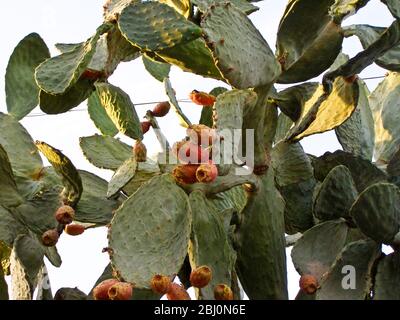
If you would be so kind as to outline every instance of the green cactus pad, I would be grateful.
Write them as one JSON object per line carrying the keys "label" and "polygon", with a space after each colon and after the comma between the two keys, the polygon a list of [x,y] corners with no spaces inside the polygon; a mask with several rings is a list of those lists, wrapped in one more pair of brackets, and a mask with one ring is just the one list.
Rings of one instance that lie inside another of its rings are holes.
{"label": "green cactus pad", "polygon": [[331,170],[338,165],[344,165],[349,169],[358,191],[361,192],[370,185],[382,181],[386,181],[387,177],[386,174],[369,161],[349,153],[337,149],[334,153],[328,152],[317,158],[312,158],[312,164],[314,168],[314,174],[316,179],[322,182]]}
{"label": "green cactus pad", "polygon": [[[361,240],[349,244],[344,248],[331,268],[320,283],[320,288],[317,292],[316,297],[317,300],[364,300],[369,298],[370,291],[372,284],[371,274],[374,262],[380,255],[380,250],[378,245],[372,240]],[[355,287],[346,288],[352,280]],[[350,266],[354,269],[344,269]],[[345,278],[347,274],[351,280]],[[348,273],[353,271],[353,274]]]}
{"label": "green cactus pad", "polygon": [[369,91],[367,86],[362,80],[358,80],[360,94],[357,107],[352,116],[341,125],[335,129],[336,135],[344,151],[354,154],[368,160],[372,160],[375,139],[374,122],[371,109],[368,102]]}
{"label": "green cactus pad", "polygon": [[[204,106],[202,109],[201,117],[199,121],[200,124],[202,124],[206,125],[211,128],[213,127],[213,106]],[[227,91],[228,91],[228,89],[221,87],[217,87],[215,88],[208,93],[213,96],[217,97],[221,94]]]}
{"label": "green cactus pad", "polygon": [[82,42],[80,43],[57,43],[54,45],[57,50],[61,53],[65,53],[73,50],[85,44]]}
{"label": "green cactus pad", "polygon": [[164,63],[156,61],[150,58],[143,54],[142,59],[142,60],[146,70],[157,80],[161,82],[163,82],[165,78],[169,76],[171,65],[167,63]]}
{"label": "green cactus pad", "polygon": [[111,220],[114,209],[115,210],[119,207],[120,203],[117,199],[107,199],[107,191],[108,183],[103,179],[93,174],[86,171],[79,170],[79,173],[82,179],[83,191],[81,198],[76,208],[75,220],[84,223],[93,223],[99,226],[107,225]]}
{"label": "green cactus pad", "polygon": [[330,67],[341,50],[343,39],[340,26],[334,22],[329,14],[329,10],[335,1],[333,0],[322,0],[317,3],[311,2],[307,0],[292,0],[288,4],[283,17],[280,21],[277,38],[277,50],[276,54],[282,66],[283,72],[278,81],[281,83],[292,83],[305,81],[317,76]]}
{"label": "green cactus pad", "polygon": [[331,170],[323,182],[315,199],[313,211],[315,216],[319,219],[324,221],[327,220],[332,220],[343,217],[349,217],[349,212],[350,208],[357,197],[358,193],[350,172],[346,166],[340,165]]}
{"label": "green cactus pad", "polygon": [[373,299],[376,300],[399,300],[400,298],[399,285],[400,287],[400,274],[398,270],[400,263],[400,256],[399,252],[394,252],[389,255],[385,256],[378,264],[375,279],[373,291],[374,292]]}
{"label": "green cactus pad", "polygon": [[189,254],[192,269],[206,264],[212,271],[212,279],[208,286],[199,290],[202,299],[207,300],[214,299],[214,287],[219,284],[226,284],[231,287],[232,277],[232,271],[235,265],[236,255],[229,242],[228,235],[225,231],[221,218],[218,216],[218,212],[213,204],[205,196],[201,191],[193,191],[189,197],[190,205],[193,217],[193,221],[191,243]]}
{"label": "green cactus pad", "polygon": [[45,60],[49,58],[50,54],[48,49],[42,38],[37,33],[31,33],[19,42],[12,54],[9,60],[6,72],[5,81],[6,99],[8,112],[17,119],[20,120],[32,111],[38,104],[39,89],[36,83],[34,75],[36,67]]}
{"label": "green cactus pad", "polygon": [[46,257],[53,266],[59,268],[62,264],[62,260],[58,252],[56,247],[47,247],[42,245],[43,249],[44,249],[44,253]]}
{"label": "green cactus pad", "polygon": [[272,147],[274,143],[274,138],[275,138],[278,121],[279,112],[275,105],[270,103],[267,103],[264,118],[264,136],[263,134],[264,148],[267,150],[268,154],[271,152]]}
{"label": "green cactus pad", "polygon": [[[380,38],[382,34],[387,30],[383,27],[378,27],[367,25],[352,25],[344,28],[344,33],[345,37],[357,36],[359,39],[364,49],[366,49],[372,44]],[[383,68],[393,71],[400,71],[400,45],[397,45],[388,51],[380,57],[374,61],[375,63]]]}
{"label": "green cactus pad", "polygon": [[64,113],[78,106],[88,98],[92,93],[94,91],[93,80],[87,79],[80,79],[72,86],[68,90],[62,94],[56,95],[49,94],[42,90],[40,91],[39,100],[39,104],[41,109],[44,113],[51,114],[57,114]]}
{"label": "green cactus pad", "polygon": [[315,184],[315,180],[313,176],[313,169],[310,161],[299,143],[293,144],[285,142],[280,142],[272,149],[271,156],[271,164],[275,174],[275,180],[278,188],[285,201],[285,228],[287,233],[291,234],[305,231],[313,225],[312,206],[312,197]]}
{"label": "green cactus pad", "polygon": [[240,281],[245,291],[250,299],[287,299],[286,259],[283,215],[284,209],[284,201],[275,187],[274,182],[273,170],[269,170],[267,175],[261,176],[262,184],[259,192],[250,194],[246,205],[242,212],[242,222],[235,235],[235,243],[238,247],[237,252],[237,270]]}
{"label": "green cactus pad", "polygon": [[127,185],[124,186],[123,190],[125,194],[131,195],[137,191],[144,183],[148,181],[152,178],[156,176],[161,174],[160,168],[157,163],[150,159],[145,162],[140,162],[136,165],[138,165],[135,176],[130,181]]}
{"label": "green cactus pad", "polygon": [[350,214],[356,224],[364,234],[378,242],[388,244],[390,244],[393,239],[400,229],[400,191],[398,187],[392,184],[382,182],[371,186],[361,193],[351,208]]}
{"label": "green cactus pad", "polygon": [[104,24],[98,28],[96,34],[82,45],[72,50],[55,57],[46,60],[37,67],[35,75],[37,83],[41,89],[47,93],[55,95],[64,93],[76,83],[87,68],[96,50],[96,44],[99,39],[99,37],[110,29],[110,25]]}
{"label": "green cactus pad", "polygon": [[135,176],[138,164],[133,156],[127,160],[118,168],[109,182],[108,186],[107,195],[109,198],[115,195],[129,183]]}
{"label": "green cactus pad", "polygon": [[[125,8],[121,13],[118,23],[122,34],[133,44],[144,50],[153,51],[158,51],[164,49],[173,47],[177,45],[191,41],[201,36],[201,28],[186,19],[172,8],[165,4],[157,2],[141,2],[137,3],[133,3]],[[157,19],[162,16],[163,22]]]}
{"label": "green cactus pad", "polygon": [[192,4],[190,0],[159,0],[160,3],[164,3],[168,5],[173,8],[180,14],[184,16],[184,17],[188,19],[192,14],[193,16],[193,9]]}
{"label": "green cactus pad", "polygon": [[107,113],[101,104],[100,98],[99,97],[97,91],[94,91],[89,98],[87,103],[88,107],[88,112],[91,119],[96,127],[103,135],[108,136],[114,137],[119,131],[114,124],[107,114]]}
{"label": "green cactus pad", "polygon": [[190,121],[185,115],[180,107],[176,97],[175,92],[170,81],[168,77],[164,79],[164,86],[166,94],[168,97],[170,102],[173,109],[177,115],[181,126],[187,128],[191,126],[191,122]]}
{"label": "green cactus pad", "polygon": [[91,60],[87,67],[87,69],[93,70],[95,71],[104,72],[106,71],[109,57],[108,43],[107,38],[107,34],[103,34],[98,40],[96,44],[96,48]]}
{"label": "green cactus pad", "polygon": [[169,174],[155,177],[136,191],[116,212],[109,230],[109,246],[112,250],[111,260],[113,268],[119,276],[126,281],[134,283],[137,288],[149,288],[151,278],[156,274],[172,275],[177,273],[183,263],[187,253],[189,241],[191,224],[191,216],[186,193],[176,185],[173,179]]}
{"label": "green cactus pad", "polygon": [[240,89],[244,89],[268,85],[274,82],[281,72],[280,66],[268,44],[246,15],[241,11],[229,3],[224,4],[218,4],[211,6],[204,16],[201,24],[208,45],[213,51],[214,58],[221,73],[228,82],[234,87]]}
{"label": "green cactus pad", "polygon": [[17,189],[17,185],[15,181],[14,176],[9,160],[8,155],[4,149],[0,144],[0,191],[1,189],[0,196],[0,204],[6,207],[15,207],[21,204],[23,200]]}
{"label": "green cactus pad", "polygon": [[[14,241],[18,235],[27,233],[28,232],[25,226],[21,223],[13,212],[8,210],[2,206],[0,206],[0,249],[4,245],[9,246],[7,247],[12,247]],[[2,269],[0,265],[0,270]]]}
{"label": "green cactus pad", "polygon": [[[14,117],[1,113],[0,114],[0,143],[7,153],[7,154],[12,165],[12,168],[15,174],[19,174],[28,177],[35,178],[40,172],[43,166],[42,160],[36,147],[31,137],[27,131]],[[25,161],[21,161],[22,158]]]}
{"label": "green cactus pad", "polygon": [[[134,288],[133,293],[131,300],[159,300],[161,297],[161,295],[153,292],[151,289],[146,289]],[[92,289],[88,295],[88,299],[93,299],[93,289],[104,280],[115,278],[113,274],[113,271],[110,263],[105,268],[102,274],[96,282]]]}
{"label": "green cactus pad", "polygon": [[81,196],[83,189],[82,185],[82,181],[77,170],[72,163],[61,151],[56,149],[49,145],[44,142],[37,141],[36,144],[37,147],[47,159],[62,179],[64,187],[63,193],[64,201],[70,205],[75,206],[79,200]]}
{"label": "green cactus pad", "polygon": [[343,220],[337,220],[333,221],[328,221],[317,225],[305,232],[301,238],[297,241],[292,250],[291,255],[294,265],[300,275],[310,274],[319,279],[328,271],[338,255],[345,245],[348,229],[346,222]]}
{"label": "green cactus pad", "polygon": [[104,8],[104,12],[103,16],[105,21],[113,22],[117,20],[119,17],[123,9],[129,5],[134,1],[137,1],[135,0],[108,0],[106,4],[103,8]]}
{"label": "green cactus pad", "polygon": [[391,12],[395,18],[400,19],[400,4],[395,0],[386,0],[382,1],[388,6],[388,8]]}
{"label": "green cactus pad", "polygon": [[157,52],[157,55],[164,59],[167,62],[180,68],[184,71],[219,80],[223,80],[223,78],[216,66],[211,52],[208,48],[204,40],[200,38],[198,39],[166,49]]}
{"label": "green cactus pad", "polygon": [[399,148],[400,144],[400,135],[399,114],[397,111],[397,102],[400,97],[400,73],[390,72],[388,76],[382,81],[369,97],[370,104],[375,122],[375,143],[374,158],[384,162],[388,162]]}
{"label": "green cactus pad", "polygon": [[196,5],[201,12],[205,13],[210,6],[215,4],[229,2],[238,9],[249,15],[250,14],[258,10],[259,10],[259,8],[245,0],[232,0],[228,1],[214,0],[196,0],[192,1],[194,5]]}
{"label": "green cactus pad", "polygon": [[32,299],[33,294],[37,285],[38,275],[42,267],[44,254],[39,242],[35,239],[27,235],[19,235],[15,241],[10,259],[11,263],[10,267],[11,271],[12,295],[14,300],[28,300]]}
{"label": "green cactus pad", "polygon": [[105,109],[108,115],[120,132],[131,138],[141,140],[143,136],[139,119],[134,106],[128,94],[119,88],[107,83],[95,83],[96,90],[101,102],[101,104]]}
{"label": "green cactus pad", "polygon": [[99,168],[105,169],[116,170],[120,167],[125,160],[129,159],[132,155],[132,147],[115,138],[107,136],[93,135],[95,136],[81,137],[80,140],[80,146],[82,150],[84,155],[89,162],[95,166]]}
{"label": "green cactus pad", "polygon": [[356,81],[352,83],[340,77],[335,80],[333,87],[333,91],[328,95],[324,92],[322,85],[316,90],[314,94],[305,104],[300,117],[297,121],[295,125],[290,131],[287,137],[288,140],[297,141],[307,136],[328,131],[334,129],[339,126],[351,116],[356,108],[358,103],[359,91],[358,83]]}

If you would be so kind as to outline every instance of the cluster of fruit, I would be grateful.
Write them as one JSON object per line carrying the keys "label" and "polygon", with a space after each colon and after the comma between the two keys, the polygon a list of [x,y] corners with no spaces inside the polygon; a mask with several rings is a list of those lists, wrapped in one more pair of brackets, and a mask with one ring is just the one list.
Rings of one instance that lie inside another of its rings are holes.
{"label": "cluster of fruit", "polygon": [[72,223],[74,219],[75,215],[75,211],[72,207],[67,205],[63,205],[56,210],[55,217],[56,221],[57,219],[58,224],[57,228],[48,230],[42,234],[42,241],[43,245],[48,246],[55,246],[57,243],[60,236],[64,232],[70,235],[75,236],[82,234],[85,230],[85,226],[78,224],[74,224]]}
{"label": "cluster of fruit", "polygon": [[[121,282],[115,279],[107,279],[96,286],[93,291],[93,296],[95,300],[128,300],[132,299],[134,284]],[[187,291],[183,286],[173,282],[173,277],[162,275],[156,275],[151,279],[150,286],[154,292],[166,296],[168,300],[191,300],[191,299]],[[190,275],[190,282],[193,287],[200,289],[206,287],[210,282],[212,278],[212,270],[207,266],[200,266],[192,271]],[[219,284],[214,287],[214,296],[216,300],[233,300],[233,293],[230,287],[224,284]]]}

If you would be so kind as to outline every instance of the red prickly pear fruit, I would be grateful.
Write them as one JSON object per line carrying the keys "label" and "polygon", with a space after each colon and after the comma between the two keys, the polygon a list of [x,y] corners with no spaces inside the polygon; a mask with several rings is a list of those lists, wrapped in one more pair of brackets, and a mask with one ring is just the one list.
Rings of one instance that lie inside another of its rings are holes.
{"label": "red prickly pear fruit", "polygon": [[207,266],[200,266],[191,272],[190,277],[190,283],[191,283],[193,287],[199,288],[203,288],[208,285],[212,278],[212,273],[211,269]]}
{"label": "red prickly pear fruit", "polygon": [[62,205],[64,206],[59,207],[56,212],[55,215],[56,220],[61,224],[63,225],[67,225],[73,222],[75,215],[75,210],[71,207],[67,205]]}
{"label": "red prickly pear fruit", "polygon": [[48,230],[42,234],[42,244],[45,246],[51,247],[56,245],[58,241],[59,237],[59,233],[58,233],[57,229],[52,229]]}
{"label": "red prickly pear fruit", "polygon": [[108,292],[108,296],[110,300],[129,300],[132,298],[133,290],[133,285],[129,283],[119,282],[117,282],[109,288]]}
{"label": "red prickly pear fruit", "polygon": [[147,133],[149,130],[151,126],[151,123],[148,121],[143,121],[145,122],[141,122],[141,129],[143,134]]}
{"label": "red prickly pear fruit", "polygon": [[199,166],[200,165],[196,165],[189,164],[185,165],[179,165],[175,167],[172,173],[176,181],[181,184],[192,184],[197,182],[196,172]]}
{"label": "red prickly pear fruit", "polygon": [[188,164],[192,164],[207,163],[210,157],[210,154],[208,150],[203,148],[197,144],[195,144],[189,141],[181,141],[174,144],[172,150],[173,154],[179,159],[181,163]]}
{"label": "red prickly pear fruit", "polygon": [[215,96],[208,94],[204,92],[196,91],[198,90],[194,90],[190,93],[189,97],[195,104],[203,106],[213,106],[216,100]]}
{"label": "red prickly pear fruit", "polygon": [[66,226],[65,225],[64,231],[69,235],[73,236],[77,236],[81,234],[85,231],[85,226],[78,224],[70,224]]}
{"label": "red prickly pear fruit", "polygon": [[224,284],[220,284],[214,287],[214,296],[215,300],[233,300],[233,292],[230,287]]}
{"label": "red prickly pear fruit", "polygon": [[156,105],[151,112],[152,116],[157,117],[163,117],[167,115],[170,109],[170,103],[167,101],[163,102],[161,102]]}
{"label": "red prickly pear fruit", "polygon": [[314,294],[318,288],[319,287],[317,278],[315,276],[308,274],[304,274],[306,275],[302,275],[299,281],[299,285],[301,290],[307,294]]}
{"label": "red prickly pear fruit", "polygon": [[90,69],[87,69],[82,73],[81,78],[84,79],[93,80],[97,80],[101,78],[104,78],[105,76],[104,72],[99,71]]}
{"label": "red prickly pear fruit", "polygon": [[135,160],[138,162],[146,162],[147,158],[147,148],[141,141],[137,140],[133,148],[133,152],[135,156]]}
{"label": "red prickly pear fruit", "polygon": [[98,284],[93,290],[93,298],[96,300],[109,300],[108,290],[115,284],[119,282],[117,279],[107,279]]}
{"label": "red prickly pear fruit", "polygon": [[205,164],[201,164],[198,168],[196,172],[196,177],[198,181],[199,182],[208,183],[212,182],[217,178],[218,174],[218,169],[216,165],[210,160],[209,163]]}
{"label": "red prickly pear fruit", "polygon": [[167,299],[170,300],[191,300],[191,299],[188,293],[183,286],[180,285],[175,283],[171,283],[169,286],[166,295],[167,293]]}
{"label": "red prickly pear fruit", "polygon": [[216,139],[217,135],[216,130],[202,124],[195,124],[188,128],[186,132],[192,142],[199,145],[203,145],[205,147],[211,146]]}
{"label": "red prickly pear fruit", "polygon": [[171,278],[167,276],[163,275],[155,275],[151,280],[151,287],[154,292],[161,294],[166,294],[171,283]]}

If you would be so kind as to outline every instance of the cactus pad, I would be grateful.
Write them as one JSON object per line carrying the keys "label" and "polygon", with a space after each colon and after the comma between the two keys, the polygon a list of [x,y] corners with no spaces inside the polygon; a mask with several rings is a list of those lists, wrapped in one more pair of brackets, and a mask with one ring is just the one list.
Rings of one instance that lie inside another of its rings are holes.
{"label": "cactus pad", "polygon": [[116,170],[120,167],[125,160],[129,159],[132,155],[132,148],[128,145],[115,138],[107,136],[93,135],[95,136],[81,137],[80,140],[80,146],[87,160],[94,165],[99,168],[105,169]]}
{"label": "cactus pad", "polygon": [[232,271],[235,265],[236,255],[229,242],[228,235],[225,231],[222,221],[216,209],[210,201],[205,196],[201,191],[195,191],[190,194],[189,200],[193,218],[192,234],[191,239],[191,244],[189,254],[192,270],[202,265],[207,265],[212,271],[212,278],[210,283],[204,288],[200,289],[201,298],[205,300],[210,300],[214,298],[214,294],[213,290],[216,285],[223,283],[231,286],[232,280]]}
{"label": "cactus pad", "polygon": [[395,0],[384,0],[385,5],[386,4],[393,15],[395,17],[398,19],[400,19],[400,4]]}
{"label": "cactus pad", "polygon": [[[332,267],[324,277],[320,283],[321,288],[317,291],[316,300],[364,300],[369,297],[370,291],[372,284],[371,274],[374,261],[379,257],[380,253],[379,247],[373,240],[360,240],[347,245],[340,254]],[[355,284],[355,288],[350,289],[343,286],[346,281],[345,277],[347,273],[343,272],[345,266],[353,266],[355,272],[351,275]]]}
{"label": "cactus pad", "polygon": [[21,119],[33,110],[38,104],[39,89],[36,83],[34,75],[36,67],[45,60],[49,58],[50,54],[46,45],[40,36],[33,32],[21,40],[14,50],[8,63],[5,79],[5,84],[7,107],[8,112],[13,115],[17,120]]}
{"label": "cactus pad", "polygon": [[156,274],[172,275],[178,273],[185,259],[188,248],[191,224],[191,216],[188,203],[188,198],[184,191],[177,186],[171,176],[167,174],[155,177],[136,191],[116,212],[109,230],[109,246],[112,250],[111,260],[113,268],[119,276],[126,281],[134,283],[137,288],[149,288],[151,278]]}
{"label": "cactus pad", "polygon": [[319,219],[324,221],[327,220],[333,220],[342,217],[349,217],[349,212],[350,208],[357,197],[358,193],[350,172],[345,166],[339,165],[331,170],[323,182],[321,186],[314,202],[314,207],[313,211],[315,216]]}
{"label": "cactus pad", "polygon": [[282,66],[283,72],[277,82],[284,83],[292,83],[305,81],[317,76],[330,67],[340,52],[342,46],[343,36],[340,31],[340,26],[334,22],[329,14],[329,9],[335,0],[322,0],[317,3],[311,2],[307,0],[298,0],[296,1],[290,1],[280,22],[277,37],[277,50],[276,54]]}
{"label": "cactus pad", "polygon": [[18,191],[16,181],[15,183],[14,177],[7,153],[0,144],[0,189],[2,190],[0,194],[0,205],[7,207],[15,207],[21,204],[24,201]]}
{"label": "cactus pad", "polygon": [[297,241],[292,250],[291,254],[294,265],[300,275],[310,274],[319,279],[328,271],[338,255],[345,245],[346,239],[348,232],[348,228],[345,221],[341,220],[337,220],[333,221],[328,221],[315,226],[304,233],[302,237]]}
{"label": "cactus pad", "polygon": [[176,97],[175,92],[170,81],[168,77],[164,79],[164,85],[165,91],[168,97],[172,107],[178,117],[180,125],[186,128],[190,127],[191,123],[189,119],[185,116],[180,107]]}
{"label": "cactus pad", "polygon": [[232,0],[228,1],[214,0],[194,0],[191,2],[196,5],[201,12],[205,13],[210,6],[214,4],[220,3],[229,2],[238,9],[242,11],[247,14],[250,14],[258,10],[259,10],[259,8],[245,0]]}
{"label": "cactus pad", "polygon": [[373,300],[400,300],[399,284],[400,286],[400,275],[398,271],[398,268],[400,264],[400,255],[398,251],[396,251],[385,257],[379,261],[375,278],[374,293]]}
{"label": "cactus pad", "polygon": [[89,64],[95,52],[97,42],[102,34],[106,32],[110,29],[110,25],[104,24],[98,28],[96,34],[82,45],[72,50],[55,57],[46,60],[37,67],[35,75],[37,83],[41,89],[47,93],[55,95],[64,93],[76,83]]}
{"label": "cactus pad", "polygon": [[91,119],[96,127],[103,135],[112,137],[116,135],[119,131],[114,124],[107,114],[106,110],[104,109],[102,105],[99,97],[97,91],[94,91],[90,96],[87,103],[88,107],[88,112]]}
{"label": "cactus pad", "polygon": [[171,68],[170,64],[156,61],[150,58],[143,54],[142,59],[142,60],[146,70],[157,80],[161,82],[163,82],[165,78],[169,77],[170,68]]}
{"label": "cactus pad", "polygon": [[400,229],[400,191],[398,187],[392,184],[386,183],[379,183],[371,186],[361,193],[351,208],[350,214],[356,224],[364,234],[378,242],[390,244],[393,239]]}
{"label": "cactus pad", "polygon": [[328,131],[337,127],[349,118],[357,107],[359,94],[359,88],[357,82],[349,82],[343,78],[341,76],[335,80],[332,92],[328,96],[324,91],[323,87],[321,86],[316,90],[314,94],[305,104],[300,117],[297,121],[295,126],[292,128],[287,137],[288,140],[297,141],[307,136]]}
{"label": "cactus pad", "polygon": [[120,132],[134,139],[142,139],[143,135],[141,129],[140,122],[134,106],[128,94],[119,88],[107,83],[96,83],[96,90],[102,105],[105,109],[108,115]]}
{"label": "cactus pad", "polygon": [[133,156],[125,161],[116,171],[108,184],[107,197],[111,197],[118,193],[120,190],[134,178],[138,164]]}
{"label": "cactus pad", "polygon": [[160,175],[161,173],[158,164],[150,159],[145,162],[138,162],[136,172],[133,178],[124,186],[123,190],[125,194],[131,195],[145,183],[155,176]]}
{"label": "cactus pad", "polygon": [[[145,50],[152,51],[156,51],[173,47],[177,45],[191,41],[201,36],[201,28],[187,20],[172,8],[166,4],[155,2],[141,2],[137,3],[133,3],[125,8],[121,13],[119,20],[119,27],[123,35],[133,44]],[[158,19],[162,17],[162,22]]]}
{"label": "cactus pad", "polygon": [[281,72],[280,66],[268,44],[246,15],[229,3],[225,4],[217,4],[209,8],[204,17],[201,23],[206,39],[208,45],[213,51],[214,58],[221,73],[228,82],[234,87],[240,89],[244,89],[268,85],[275,81]]}

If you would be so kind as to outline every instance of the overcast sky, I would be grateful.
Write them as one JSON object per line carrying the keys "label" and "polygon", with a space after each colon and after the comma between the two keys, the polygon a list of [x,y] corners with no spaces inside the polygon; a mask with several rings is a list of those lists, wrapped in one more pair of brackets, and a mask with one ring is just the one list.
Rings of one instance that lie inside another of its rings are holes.
{"label": "overcast sky", "polygon": [[[0,28],[2,32],[2,44],[0,52],[0,87],[4,89],[4,76],[9,56],[18,42],[29,33],[36,32],[40,34],[49,46],[53,55],[58,53],[54,48],[56,42],[72,43],[84,41],[93,34],[102,21],[102,10],[103,0],[20,0],[18,1],[3,1]],[[49,266],[50,278],[54,293],[60,287],[76,287],[88,293],[108,262],[108,256],[101,253],[102,248],[108,246],[104,228],[96,230],[91,230],[78,237],[62,236],[57,247],[63,259],[63,266],[57,269]],[[107,179],[111,177],[112,172],[98,169],[89,164],[83,157],[78,144],[79,137],[92,135],[98,132],[84,110],[56,116],[27,117],[22,122],[34,138],[48,143],[62,150],[74,163],[78,168],[91,171]],[[143,67],[140,58],[134,62],[122,64],[109,80],[130,94],[133,101],[137,103],[166,100],[162,84],[147,74]],[[278,23],[287,2],[282,0],[267,0],[255,3],[261,9],[249,17],[274,49]],[[216,81],[185,73],[173,67],[171,74],[171,81],[177,93],[177,98],[186,99],[193,89],[208,91],[217,86],[226,85]],[[359,23],[380,26],[389,26],[393,19],[383,4],[378,0],[371,0],[368,6],[360,11],[358,15],[347,20],[345,24]],[[307,152],[317,155],[340,148],[334,134],[330,133],[306,138],[301,142]],[[173,113],[160,120],[160,124],[171,142],[183,138],[184,130],[179,128]],[[190,103],[184,103],[181,107],[194,123],[198,122],[201,108]],[[344,52],[352,56],[362,49],[357,39],[353,38],[344,41]],[[298,289],[298,276],[289,262],[290,298],[294,297]],[[375,66],[370,66],[360,75],[364,77],[384,75],[386,71]],[[151,154],[156,152],[158,147],[154,136],[151,131],[144,140]],[[0,112],[6,112],[4,90],[0,90]],[[143,116],[151,106],[137,106],[138,115]],[[379,81],[367,81],[368,86],[373,89]],[[129,138],[121,137],[126,143],[133,144]],[[32,114],[40,113],[40,109],[36,108]],[[83,109],[87,106],[83,104],[76,109]]]}

